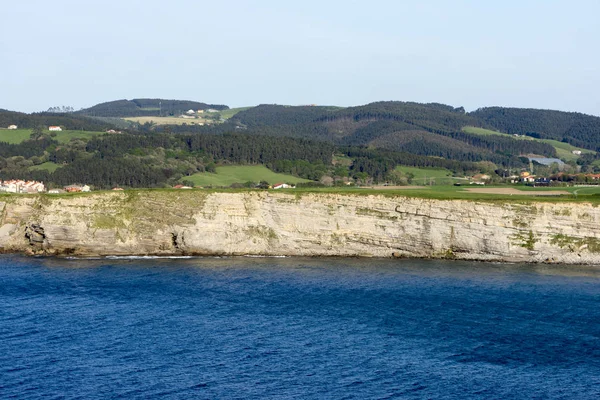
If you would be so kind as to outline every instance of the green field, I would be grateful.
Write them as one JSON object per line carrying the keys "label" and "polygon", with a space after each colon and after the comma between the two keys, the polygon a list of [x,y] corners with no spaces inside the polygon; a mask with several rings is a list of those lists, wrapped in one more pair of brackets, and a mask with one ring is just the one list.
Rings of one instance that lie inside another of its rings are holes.
{"label": "green field", "polygon": [[29,167],[29,170],[46,170],[52,173],[53,172],[60,167],[60,165],[50,161],[37,165],[36,165]]}
{"label": "green field", "polygon": [[71,131],[65,130],[66,131],[56,132],[57,136],[54,138],[60,143],[68,143],[72,139],[90,139],[99,135],[105,134],[105,132],[82,131],[76,130]]}
{"label": "green field", "polygon": [[468,127],[463,128],[463,132],[480,135],[495,135],[508,136],[518,140],[533,140],[548,144],[554,147],[559,158],[568,161],[576,160],[579,157],[571,152],[577,150],[582,151],[582,153],[594,153],[594,151],[576,147],[564,142],[548,139],[538,139],[527,136],[522,136],[516,137],[512,135],[496,131],[475,127]]}
{"label": "green field", "polygon": [[579,157],[571,152],[577,150],[581,151],[583,153],[581,154],[590,153],[592,154],[596,152],[590,150],[576,147],[566,143],[554,140],[546,139],[535,139],[542,142],[552,145],[556,150],[558,157],[562,159],[568,161],[575,160]]}
{"label": "green field", "polygon": [[452,178],[452,172],[443,168],[422,168],[403,166],[397,166],[394,170],[407,174],[413,175],[412,184],[421,185],[427,185],[431,184],[440,185],[450,185],[462,178]]}
{"label": "green field", "polygon": [[12,130],[0,129],[0,142],[6,142],[12,144],[17,144],[29,138],[31,133],[31,129],[22,129]]}
{"label": "green field", "polygon": [[219,113],[223,119],[227,120],[228,119],[232,117],[239,112],[247,110],[253,107],[240,107],[238,108],[233,108],[226,110],[220,111]]}
{"label": "green field", "polygon": [[[13,144],[17,144],[29,139],[32,131],[31,129],[19,129],[15,130],[0,130],[0,141]],[[104,134],[104,132],[81,131],[77,130],[63,130],[65,131],[56,132],[56,136],[54,139],[61,143],[68,143],[73,138],[89,139],[96,136]]]}
{"label": "green field", "polygon": [[185,177],[182,179],[191,181],[198,186],[228,186],[234,183],[244,183],[249,181],[256,182],[265,181],[271,184],[280,183],[289,183],[308,182],[308,180],[289,175],[276,173],[263,166],[223,166],[216,168],[216,173],[199,173]]}
{"label": "green field", "polygon": [[189,125],[200,124],[213,123],[214,121],[203,118],[190,118],[168,117],[146,116],[142,117],[129,117],[123,118],[123,120],[133,122],[137,122],[141,124],[150,123],[157,125],[182,125],[184,124]]}

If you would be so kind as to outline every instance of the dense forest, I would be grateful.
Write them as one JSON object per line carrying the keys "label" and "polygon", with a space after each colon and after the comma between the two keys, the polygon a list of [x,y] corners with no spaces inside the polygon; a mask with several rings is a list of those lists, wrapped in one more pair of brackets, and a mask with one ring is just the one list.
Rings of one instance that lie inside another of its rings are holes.
{"label": "dense forest", "polygon": [[123,99],[99,104],[76,112],[76,114],[98,117],[127,117],[179,115],[191,109],[195,111],[208,109],[225,110],[230,107],[223,105],[208,104],[200,102],[180,100],[154,99],[139,99],[127,100]]}

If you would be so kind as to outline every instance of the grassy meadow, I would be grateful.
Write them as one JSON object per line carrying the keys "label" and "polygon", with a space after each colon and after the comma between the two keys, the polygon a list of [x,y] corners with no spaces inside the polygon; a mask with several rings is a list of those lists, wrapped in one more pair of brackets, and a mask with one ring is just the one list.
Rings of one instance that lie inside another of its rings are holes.
{"label": "grassy meadow", "polygon": [[31,129],[18,129],[14,130],[0,129],[0,142],[4,142],[12,144],[17,144],[29,138],[31,134]]}
{"label": "grassy meadow", "polygon": [[203,123],[215,123],[211,120],[207,120],[203,118],[192,119],[175,117],[167,117],[147,116],[142,117],[127,117],[122,119],[133,122],[138,122],[142,124],[149,122],[151,122],[157,125],[181,125],[185,124],[189,125]]}
{"label": "grassy meadow", "polygon": [[29,167],[29,170],[46,170],[50,172],[51,173],[58,169],[61,165],[49,161],[47,162]]}
{"label": "grassy meadow", "polygon": [[[0,130],[0,142],[6,142],[12,144],[18,144],[28,139],[33,131],[30,129],[18,129],[16,130]],[[105,132],[82,131],[76,130],[64,130],[56,133],[56,137],[54,139],[61,143],[68,143],[72,138],[89,139],[99,135],[105,134]]]}
{"label": "grassy meadow", "polygon": [[271,184],[280,183],[280,182],[289,183],[308,182],[308,180],[289,175],[276,173],[263,166],[256,166],[222,166],[216,168],[216,173],[197,173],[181,179],[192,181],[196,186],[228,186],[234,183],[244,183],[249,181],[256,182],[265,181]]}
{"label": "grassy meadow", "polygon": [[452,172],[443,168],[423,168],[404,166],[397,166],[395,170],[403,173],[413,175],[412,183],[416,185],[427,185],[431,184],[440,185],[450,185],[462,179],[460,178],[452,178]]}
{"label": "grassy meadow", "polygon": [[240,107],[238,108],[233,108],[219,112],[222,118],[226,120],[232,117],[239,112],[247,110],[254,107]]}

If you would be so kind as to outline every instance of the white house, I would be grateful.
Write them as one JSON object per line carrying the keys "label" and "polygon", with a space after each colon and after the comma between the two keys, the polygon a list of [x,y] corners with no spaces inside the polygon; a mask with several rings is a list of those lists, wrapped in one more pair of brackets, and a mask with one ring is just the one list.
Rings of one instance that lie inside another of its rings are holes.
{"label": "white house", "polygon": [[17,129],[17,125],[9,125],[7,129],[11,130],[15,130]]}
{"label": "white house", "polygon": [[291,188],[293,187],[285,183],[278,183],[274,185],[273,184],[273,189],[282,189]]}
{"label": "white house", "polygon": [[582,153],[582,151],[578,150],[574,150],[573,149],[572,154],[577,155],[581,155]]}
{"label": "white house", "polygon": [[48,130],[51,131],[62,131],[62,128],[59,126],[49,126]]}
{"label": "white house", "polygon": [[187,111],[186,114],[191,115],[195,114],[195,111],[192,109],[191,109]]}

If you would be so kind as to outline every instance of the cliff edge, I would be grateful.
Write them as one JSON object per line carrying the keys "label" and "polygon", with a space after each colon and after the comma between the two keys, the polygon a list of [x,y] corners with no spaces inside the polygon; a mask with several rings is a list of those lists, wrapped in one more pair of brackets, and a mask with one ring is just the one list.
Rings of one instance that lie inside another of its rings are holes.
{"label": "cliff edge", "polygon": [[32,254],[93,256],[116,255],[270,255],[315,256],[415,257],[522,262],[600,263],[600,209],[589,203],[524,202],[520,203],[425,199],[376,195],[348,195],[317,193],[297,195],[279,192],[210,193],[201,191],[129,191],[70,196],[6,196],[1,199],[0,251]]}

